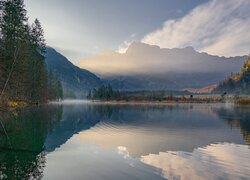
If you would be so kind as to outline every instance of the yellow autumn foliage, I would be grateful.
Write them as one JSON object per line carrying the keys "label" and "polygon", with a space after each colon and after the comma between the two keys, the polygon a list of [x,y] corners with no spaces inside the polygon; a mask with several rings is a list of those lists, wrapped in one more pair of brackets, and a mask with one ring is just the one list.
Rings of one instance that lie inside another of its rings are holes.
{"label": "yellow autumn foliage", "polygon": [[26,102],[22,101],[9,101],[8,103],[8,107],[13,108],[24,107],[28,105]]}

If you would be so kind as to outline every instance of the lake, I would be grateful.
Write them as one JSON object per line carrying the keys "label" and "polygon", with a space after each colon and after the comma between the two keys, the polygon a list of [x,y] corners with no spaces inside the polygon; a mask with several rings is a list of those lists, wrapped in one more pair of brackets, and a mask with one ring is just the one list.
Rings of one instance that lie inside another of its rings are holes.
{"label": "lake", "polygon": [[195,179],[250,179],[250,108],[237,106],[230,104],[113,104],[92,103],[83,101],[71,101],[61,104],[57,103],[7,112],[1,111],[0,144],[0,179],[16,179],[75,180],[83,179],[90,180],[127,180],[180,179],[184,180]]}

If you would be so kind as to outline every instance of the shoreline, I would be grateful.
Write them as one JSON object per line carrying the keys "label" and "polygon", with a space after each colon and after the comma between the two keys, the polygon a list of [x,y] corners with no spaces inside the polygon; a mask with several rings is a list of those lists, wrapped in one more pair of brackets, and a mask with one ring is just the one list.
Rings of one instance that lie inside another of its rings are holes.
{"label": "shoreline", "polygon": [[90,102],[95,103],[115,104],[215,104],[219,103],[221,104],[225,104],[229,103],[237,105],[246,105],[244,106],[250,105],[250,99],[242,99],[224,98],[203,98],[183,99],[179,98],[181,99],[167,100],[89,100]]}
{"label": "shoreline", "polygon": [[52,101],[48,103],[51,104],[63,104],[67,105],[68,104],[119,104],[141,104],[162,104],[200,104],[224,104],[229,103],[234,104],[234,102],[232,101],[226,101],[228,102],[220,101],[174,101],[166,100],[162,101],[150,100],[127,100],[129,101],[123,100],[94,100],[76,99],[64,99],[66,100],[58,101]]}
{"label": "shoreline", "polygon": [[191,98],[193,99],[188,98],[184,99],[182,98],[178,98],[171,100],[157,100],[143,99],[137,100],[133,99],[127,100],[97,100],[75,99],[67,99],[60,101],[49,101],[45,103],[32,102],[20,101],[16,101],[0,102],[0,110],[24,108],[28,107],[37,106],[43,104],[78,104],[76,103],[83,104],[99,104],[124,105],[129,104],[140,105],[140,104],[144,105],[148,104],[149,105],[167,105],[188,104],[228,104],[228,103],[236,105],[245,106],[250,106],[250,99],[244,99],[222,98],[213,98],[208,97],[204,98]]}
{"label": "shoreline", "polygon": [[4,100],[1,100],[0,103],[0,110],[6,110],[6,109],[8,110],[13,109],[24,108],[34,106],[38,106],[40,104],[44,104],[42,103],[36,102],[32,102],[17,100],[8,101]]}
{"label": "shoreline", "polygon": [[177,103],[184,104],[188,104],[201,103],[205,104],[212,103],[225,103],[229,102],[233,103],[236,102],[232,99],[229,99],[217,97],[211,98],[212,97],[194,98],[179,97],[175,97],[171,98],[155,99],[138,99],[134,98],[128,99],[120,99],[102,100],[89,100],[93,102],[112,103],[119,103],[123,104],[130,103],[138,103],[159,104],[159,103],[166,104],[179,104]]}

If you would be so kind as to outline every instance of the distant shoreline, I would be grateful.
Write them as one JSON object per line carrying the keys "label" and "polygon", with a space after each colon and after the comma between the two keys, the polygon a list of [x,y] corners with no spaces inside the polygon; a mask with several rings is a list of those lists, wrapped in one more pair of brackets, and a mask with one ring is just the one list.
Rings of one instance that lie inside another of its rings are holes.
{"label": "distant shoreline", "polygon": [[168,97],[163,97],[154,99],[146,97],[130,97],[115,99],[93,99],[90,101],[95,102],[102,102],[121,103],[162,103],[166,104],[179,103],[222,103],[226,101],[228,102],[229,101],[233,102],[233,99],[231,98],[224,98],[220,96],[212,96],[214,97],[208,96],[201,96],[197,97],[189,96],[176,96],[174,97],[170,96]]}
{"label": "distant shoreline", "polygon": [[250,105],[250,99],[242,99],[224,98],[216,98],[207,97],[203,98],[187,98],[185,99],[181,98],[170,100],[90,100],[90,102],[96,103],[115,104],[211,104],[220,103],[224,104],[225,103],[230,103],[240,105]]}

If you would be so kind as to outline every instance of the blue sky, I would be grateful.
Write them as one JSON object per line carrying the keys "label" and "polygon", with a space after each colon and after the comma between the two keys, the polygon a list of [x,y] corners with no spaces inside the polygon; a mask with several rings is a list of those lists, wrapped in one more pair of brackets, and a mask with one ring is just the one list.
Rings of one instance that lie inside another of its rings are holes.
{"label": "blue sky", "polygon": [[[194,46],[195,49],[213,54],[226,56],[246,54],[247,51],[238,50],[230,54],[229,48],[236,49],[230,46],[227,50],[221,49],[217,52],[218,46],[224,46],[217,43],[223,37],[217,35],[225,33],[220,31],[226,25],[225,29],[231,26],[235,27],[237,24],[236,19],[240,19],[240,23],[248,23],[249,15],[246,5],[250,5],[248,0],[156,0],[72,0],[68,1],[58,0],[25,0],[26,8],[31,21],[37,17],[41,22],[44,28],[48,45],[53,47],[70,59],[74,64],[83,58],[89,57],[105,50],[112,50],[124,52],[129,44],[133,41],[141,41],[150,44],[158,45],[161,47],[173,48],[174,47]],[[248,36],[246,33],[247,26],[242,31],[237,33],[244,33],[245,38],[241,40],[244,47],[250,45],[249,41],[244,41]],[[209,31],[201,31],[203,27]],[[219,28],[216,28],[218,24],[222,24]],[[217,16],[223,16],[218,20]],[[234,31],[240,31],[235,28]],[[230,38],[226,40],[232,41]]]}

